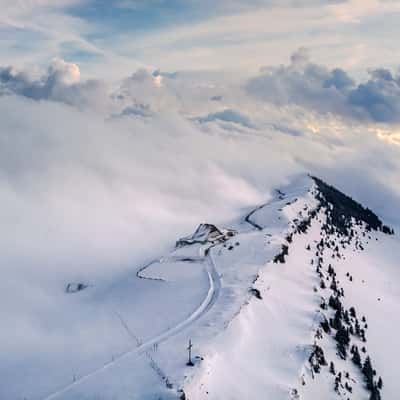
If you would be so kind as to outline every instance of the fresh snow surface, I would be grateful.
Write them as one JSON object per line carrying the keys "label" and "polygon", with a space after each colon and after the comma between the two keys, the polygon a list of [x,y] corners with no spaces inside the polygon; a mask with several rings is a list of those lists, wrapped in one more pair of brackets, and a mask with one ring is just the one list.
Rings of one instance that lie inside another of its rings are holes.
{"label": "fresh snow surface", "polygon": [[[364,251],[358,251],[350,247],[343,251],[345,259],[334,261],[330,260],[337,274],[337,278],[345,293],[342,303],[347,308],[354,306],[360,318],[365,315],[368,326],[366,331],[367,343],[355,340],[359,348],[365,346],[378,376],[382,377],[384,384],[381,395],[383,399],[397,399],[400,386],[398,378],[400,369],[398,365],[400,358],[400,350],[398,344],[398,334],[400,327],[400,280],[399,249],[400,242],[397,237],[375,232],[371,232],[364,237],[360,234],[363,240]],[[364,399],[369,399],[369,394],[364,390],[359,390],[360,385],[364,386],[361,374],[351,363],[342,361],[335,355],[336,349],[333,341],[325,337],[321,345],[324,349],[327,360],[334,360],[337,369],[342,365],[342,369],[350,372],[357,384],[353,384],[353,396],[343,396],[343,398]],[[307,380],[311,383],[301,388],[302,398],[307,399],[321,398],[326,399],[334,399],[339,397],[332,394],[332,376],[321,379]],[[348,272],[352,277],[352,281],[346,276]],[[326,293],[328,289],[321,291]]]}
{"label": "fresh snow surface", "polygon": [[312,342],[312,331],[319,325],[318,313],[319,298],[312,288],[318,284],[313,269],[309,262],[310,253],[305,249],[310,238],[318,239],[319,231],[318,226],[313,226],[309,234],[297,237],[291,247],[289,256],[284,264],[269,262],[261,271],[255,286],[261,292],[263,299],[252,298],[249,304],[243,308],[239,316],[232,321],[227,330],[210,345],[209,351],[210,355],[200,368],[199,376],[187,385],[188,398],[205,399],[232,399],[257,398],[262,392],[265,398],[277,399],[287,399],[290,389],[297,387],[301,370],[309,354],[309,347]]}
{"label": "fresh snow surface", "polygon": [[[325,221],[324,214],[320,213],[306,234],[295,235],[289,249],[289,253],[284,264],[269,262],[262,268],[255,286],[261,292],[262,300],[253,297],[223,333],[210,343],[207,350],[208,356],[193,376],[186,384],[185,391],[189,399],[236,399],[264,397],[274,399],[370,399],[370,393],[366,390],[364,379],[359,368],[350,361],[351,355],[344,361],[337,354],[336,344],[331,335],[325,335],[319,327],[322,320],[321,299],[329,297],[330,288],[320,289],[320,280],[315,271],[316,260],[315,249],[322,236],[321,227]],[[341,251],[342,259],[332,258],[334,252],[329,250],[323,254],[325,261],[331,263],[337,274],[337,279],[345,294],[342,302],[345,308],[355,307],[359,317],[365,316],[368,324],[366,344],[354,337],[352,342],[360,348],[365,345],[367,353],[361,355],[363,361],[366,354],[370,355],[378,376],[382,377],[384,384],[381,394],[383,399],[397,399],[400,386],[397,363],[400,358],[400,351],[397,343],[400,324],[400,272],[398,262],[399,237],[386,235],[379,232],[365,232],[359,228],[358,233],[364,250],[355,248],[354,243]],[[308,361],[315,342],[323,349],[327,363],[318,374],[314,374]],[[335,365],[336,372],[343,372],[342,384],[348,383],[352,389],[351,393],[341,386],[338,393],[334,391],[334,376],[328,371],[331,360]],[[259,215],[267,215],[267,210],[261,210],[256,220],[259,225],[263,223]],[[285,214],[292,214],[293,208],[286,208]],[[325,314],[333,318],[333,312],[328,310]],[[317,330],[322,334],[322,338],[316,338]],[[343,377],[349,372],[349,379]]]}
{"label": "fresh snow surface", "polygon": [[[44,329],[64,330],[64,343],[43,343],[43,347],[51,347],[53,358],[41,358],[40,349],[28,355],[25,365],[15,366],[11,361],[2,363],[0,393],[0,400],[90,400],[175,399],[185,393],[187,399],[235,399],[258,398],[282,399],[301,398],[314,400],[340,398],[333,390],[333,376],[329,374],[327,366],[313,379],[308,360],[321,318],[320,302],[324,290],[319,288],[319,279],[315,271],[315,247],[320,238],[324,216],[322,211],[305,234],[295,234],[291,243],[287,243],[288,236],[318,203],[314,196],[315,184],[311,178],[303,176],[276,192],[269,202],[244,211],[236,220],[227,222],[223,227],[236,230],[237,234],[223,243],[195,244],[178,248],[144,265],[135,267],[129,275],[120,278],[107,287],[92,282],[85,290],[71,294],[61,291],[54,301],[62,312],[43,319]],[[348,307],[355,305],[359,313],[366,316],[368,321],[367,342],[368,353],[384,382],[383,399],[395,399],[400,386],[397,381],[396,360],[400,359],[396,338],[400,323],[400,282],[396,256],[399,244],[398,237],[373,232],[363,240],[365,251],[353,251],[351,246],[343,250],[345,257],[333,263],[346,295],[343,302]],[[356,381],[351,399],[368,399],[360,373],[347,362],[342,363]],[[339,369],[341,365],[332,336],[325,335],[320,341],[328,361],[333,360]],[[285,263],[274,263],[273,258],[282,250],[282,244],[290,247]],[[186,366],[188,340],[193,342],[192,357],[194,367]],[[262,300],[251,294],[250,288],[258,289]],[[345,274],[350,271],[354,279],[350,283]],[[92,346],[81,346],[91,338]]]}

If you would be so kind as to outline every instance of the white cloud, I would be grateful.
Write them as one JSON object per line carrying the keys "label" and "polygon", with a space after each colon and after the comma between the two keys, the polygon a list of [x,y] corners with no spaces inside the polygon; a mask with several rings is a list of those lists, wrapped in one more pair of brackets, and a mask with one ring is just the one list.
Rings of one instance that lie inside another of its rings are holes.
{"label": "white cloud", "polygon": [[[385,49],[378,40],[385,25],[393,32],[398,32],[398,25],[395,20],[386,18],[395,15],[399,8],[398,3],[387,2],[383,3],[376,0],[367,0],[365,8],[362,1],[352,0],[343,2],[321,2],[311,5],[306,3],[299,7],[294,7],[295,2],[280,3],[275,7],[266,7],[265,3],[259,2],[260,7],[255,10],[250,8],[230,15],[215,15],[205,20],[150,30],[137,34],[123,33],[112,39],[114,52],[127,57],[134,57],[145,64],[166,69],[215,69],[255,71],[259,66],[283,63],[292,52],[304,45],[311,48],[317,61],[332,66],[339,60],[341,64],[350,67],[358,72],[360,68],[371,67],[382,64],[380,55],[384,53],[385,65],[392,66],[398,60],[393,52],[385,51],[386,47],[396,48],[395,35],[385,35]],[[348,19],[357,19],[359,23],[350,23]],[[350,17],[341,18],[345,14]]]}
{"label": "white cloud", "polygon": [[36,100],[52,100],[61,102],[81,108],[102,109],[102,113],[106,109],[109,102],[109,97],[107,91],[107,87],[104,82],[96,80],[91,80],[80,82],[80,69],[75,63],[68,63],[61,59],[54,59],[46,71],[37,77],[30,73],[32,71],[20,71],[13,67],[0,67],[0,95],[15,94],[27,97]]}
{"label": "white cloud", "polygon": [[[21,384],[20,376],[15,373],[15,364],[36,370],[38,365],[62,371],[64,360],[75,366],[86,353],[74,353],[73,361],[63,343],[90,350],[92,354],[100,354],[89,333],[84,336],[73,323],[48,329],[63,302],[62,292],[67,282],[84,281],[102,287],[132,273],[138,265],[171,247],[179,236],[192,232],[199,222],[224,223],[250,205],[258,205],[268,198],[273,187],[281,184],[293,174],[305,171],[326,179],[376,211],[391,225],[400,225],[397,210],[400,197],[398,182],[400,167],[400,147],[367,133],[368,126],[353,124],[313,113],[296,106],[277,108],[272,105],[254,102],[235,86],[231,87],[217,74],[191,74],[163,74],[163,87],[155,86],[152,73],[140,71],[121,85],[126,97],[116,102],[128,107],[134,98],[141,100],[142,89],[146,89],[153,109],[159,107],[158,112],[149,112],[145,118],[134,118],[129,112],[119,118],[107,118],[108,107],[88,111],[74,101],[87,82],[76,82],[78,69],[58,60],[42,77],[44,82],[54,76],[63,97],[52,97],[40,101],[14,94],[0,97],[0,169],[1,225],[0,262],[4,286],[0,292],[0,302],[8,306],[1,308],[0,354],[8,383],[18,388]],[[192,115],[215,115],[205,124],[192,123],[177,112]],[[173,99],[162,107],[156,95],[161,89]],[[65,321],[73,321],[76,308],[69,306]],[[241,127],[246,114],[256,129]],[[224,106],[241,112],[217,114]],[[100,319],[93,329],[108,333]],[[23,74],[18,81],[26,88],[29,81]],[[229,130],[220,123],[221,119],[232,126]],[[149,111],[141,102],[136,109]],[[20,75],[9,71],[14,80]],[[66,94],[71,95],[71,102],[66,101]],[[219,94],[218,101],[210,99]],[[54,305],[55,295],[59,301]]]}
{"label": "white cloud", "polygon": [[360,23],[363,18],[373,15],[400,12],[400,4],[395,0],[391,0],[387,1],[383,0],[350,0],[342,3],[332,5],[329,7],[332,13],[338,21],[349,23]]}
{"label": "white cloud", "polygon": [[49,75],[57,76],[57,80],[66,85],[69,85],[80,82],[80,70],[77,64],[72,63],[68,63],[61,59],[55,58],[52,62],[49,71]]}
{"label": "white cloud", "polygon": [[262,100],[281,106],[292,104],[311,109],[321,113],[331,113],[342,117],[381,123],[400,123],[400,75],[394,74],[389,70],[382,68],[369,71],[369,76],[366,82],[356,83],[346,71],[340,68],[331,69],[311,62],[307,51],[301,49],[292,55],[290,64],[286,66],[264,68],[258,76],[250,80],[246,86],[249,93]]}
{"label": "white cloud", "polygon": [[[259,0],[244,2],[230,0],[218,2],[185,2],[185,9],[196,9],[202,17],[195,21],[189,19],[187,23],[151,26],[138,32],[112,25],[102,20],[87,20],[65,10],[73,4],[76,9],[92,7],[90,2],[75,0],[52,1],[44,0],[14,2],[3,0],[4,11],[0,17],[0,29],[5,29],[4,39],[0,43],[0,63],[22,66],[47,63],[52,57],[79,57],[83,54],[90,55],[79,60],[85,64],[85,75],[112,78],[122,74],[126,75],[140,66],[167,69],[191,69],[256,70],[259,66],[284,62],[290,53],[304,44],[311,48],[317,61],[332,65],[340,58],[341,63],[358,71],[361,66],[373,67],[380,64],[383,56],[387,66],[393,66],[396,61],[396,34],[386,36],[384,49],[379,40],[386,28],[397,33],[399,28],[394,16],[400,11],[398,2],[373,0],[323,1],[267,1]],[[150,12],[161,12],[164,2],[124,1],[109,6],[144,8]],[[73,49],[65,55],[65,47]],[[210,7],[219,11],[209,13]]]}

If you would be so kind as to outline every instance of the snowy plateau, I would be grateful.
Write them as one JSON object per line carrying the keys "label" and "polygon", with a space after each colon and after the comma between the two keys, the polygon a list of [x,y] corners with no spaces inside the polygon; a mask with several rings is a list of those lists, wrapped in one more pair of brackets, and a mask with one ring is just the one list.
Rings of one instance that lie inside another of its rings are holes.
{"label": "snowy plateau", "polygon": [[400,399],[400,299],[399,236],[372,212],[317,178],[304,175],[279,188],[266,204],[255,205],[222,226],[201,222],[193,234],[171,239],[175,244],[169,254],[157,255],[145,265],[134,266],[130,274],[108,286],[87,282],[66,282],[55,301],[61,309],[54,324],[66,331],[62,349],[51,343],[43,343],[43,347],[52,346],[52,357],[40,357],[41,349],[23,365],[3,364],[0,389],[0,400],[125,400],[144,399],[236,400],[253,399],[286,400],[348,400]]}

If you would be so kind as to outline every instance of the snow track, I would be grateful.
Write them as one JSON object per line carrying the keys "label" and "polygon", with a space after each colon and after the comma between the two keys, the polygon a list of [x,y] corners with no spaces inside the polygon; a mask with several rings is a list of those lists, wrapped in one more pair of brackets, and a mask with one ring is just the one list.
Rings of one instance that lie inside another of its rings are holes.
{"label": "snow track", "polygon": [[142,274],[143,270],[144,271],[152,265],[156,263],[160,263],[162,262],[161,260],[163,259],[157,259],[159,260],[154,260],[150,262],[144,266],[137,270],[136,275],[138,278],[143,279],[152,280],[157,281],[164,282],[164,279],[160,278],[148,277]]}
{"label": "snow track", "polygon": [[144,275],[143,276],[143,272],[154,264],[158,263],[160,264],[170,262],[182,262],[199,263],[204,261],[205,257],[197,256],[199,257],[186,256],[188,257],[180,256],[170,256],[168,257],[161,257],[160,259],[154,260],[148,263],[139,269],[137,270],[136,275],[138,278],[162,282],[165,282],[165,280],[161,278],[157,277],[152,277]]}
{"label": "snow track", "polygon": [[254,213],[268,205],[269,203],[262,205],[254,209],[248,214],[246,215],[245,220],[245,221],[257,230],[263,230],[263,228],[259,225],[252,221],[251,218]]}
{"label": "snow track", "polygon": [[278,190],[276,196],[266,203],[259,206],[250,211],[245,217],[244,220],[254,228],[257,230],[262,231],[264,228],[251,219],[253,215],[259,211],[276,203],[282,201],[286,198],[286,195],[282,192]]}
{"label": "snow track", "polygon": [[[220,277],[215,268],[215,264],[210,251],[206,251],[204,257],[194,258],[190,261],[206,261],[205,270],[207,274],[209,283],[209,288],[206,296],[198,308],[191,313],[188,317],[173,327],[158,335],[153,338],[142,343],[134,334],[135,341],[138,343],[138,346],[116,357],[111,361],[99,367],[84,375],[77,377],[75,381],[52,393],[41,399],[44,400],[50,400],[55,399],[66,393],[71,389],[78,386],[93,377],[100,374],[106,370],[111,369],[124,359],[131,357],[138,357],[144,354],[155,345],[166,341],[170,338],[179,333],[191,325],[209,311],[213,306],[218,298],[221,286]],[[121,318],[117,312],[116,314],[127,330],[131,333],[130,329]],[[155,261],[138,270],[142,271]]]}

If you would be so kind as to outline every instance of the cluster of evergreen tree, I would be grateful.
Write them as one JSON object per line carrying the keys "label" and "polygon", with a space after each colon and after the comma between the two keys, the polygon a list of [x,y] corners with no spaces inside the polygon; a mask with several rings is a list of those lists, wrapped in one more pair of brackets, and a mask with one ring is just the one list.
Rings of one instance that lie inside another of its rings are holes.
{"label": "cluster of evergreen tree", "polygon": [[276,263],[285,263],[285,256],[289,255],[288,254],[289,247],[286,245],[282,245],[282,247],[281,252],[274,257],[273,262]]}
{"label": "cluster of evergreen tree", "polygon": [[345,373],[345,377],[347,380],[343,386],[342,381],[342,372],[338,372],[336,375],[336,371],[334,363],[331,360],[329,370],[331,374],[335,376],[334,387],[335,393],[336,391],[339,395],[340,393],[339,388],[341,387],[345,389],[350,393],[352,393],[353,389],[351,385],[347,382],[350,378],[350,374],[347,372]]}
{"label": "cluster of evergreen tree", "polygon": [[319,373],[321,369],[321,366],[326,366],[327,364],[323,350],[321,347],[315,344],[309,358],[309,362],[312,368],[315,373]]}
{"label": "cluster of evergreen tree", "polygon": [[365,223],[368,230],[379,230],[387,234],[394,234],[394,230],[384,225],[377,215],[367,208],[364,207],[350,197],[344,194],[332,186],[327,184],[317,177],[312,177],[318,187],[317,199],[319,200],[321,205],[327,209],[328,225],[338,228],[337,229],[340,233],[346,236],[352,227],[352,220]]}
{"label": "cluster of evergreen tree", "polygon": [[[337,343],[338,354],[344,361],[347,357],[347,350],[350,344],[352,334],[356,334],[365,342],[365,331],[359,327],[359,322],[357,318],[355,309],[352,306],[348,311],[344,310],[339,298],[335,296],[331,296],[329,300],[329,306],[335,310],[335,314],[328,326],[336,330],[334,338]],[[352,345],[350,349],[351,359],[354,364],[360,369],[364,377],[367,389],[370,393],[370,400],[381,400],[380,390],[384,387],[381,377],[377,380],[374,379],[376,372],[372,366],[370,357],[368,355],[363,364],[358,346]],[[340,373],[335,379],[335,390],[338,391],[341,380]],[[327,329],[326,320],[322,320],[321,327],[327,333],[331,331]],[[330,362],[330,372],[335,375],[335,368],[333,362]],[[352,330],[351,320],[355,320],[355,328]],[[350,393],[353,388],[344,386]],[[366,350],[364,346],[362,350],[365,354]],[[365,322],[365,316],[362,321]],[[351,325],[347,328],[345,325]]]}
{"label": "cluster of evergreen tree", "polygon": [[[339,356],[343,359],[346,359],[347,355],[347,349],[350,342],[350,335],[356,335],[364,342],[366,342],[365,329],[361,328],[359,321],[357,318],[355,309],[351,306],[349,310],[344,309],[339,296],[340,291],[338,288],[337,292],[330,296],[328,304],[335,312],[334,317],[330,319],[330,327],[336,330],[335,339],[337,343],[337,348]],[[363,317],[364,327],[367,327],[365,317]]]}
{"label": "cluster of evergreen tree", "polygon": [[306,233],[311,224],[313,218],[314,217],[310,216],[309,217],[302,220],[297,224],[296,229],[297,233]]}
{"label": "cluster of evergreen tree", "polygon": [[320,323],[321,328],[322,328],[325,333],[330,334],[331,332],[331,330],[330,325],[325,316],[324,316],[323,320]]}
{"label": "cluster of evergreen tree", "polygon": [[[336,342],[338,356],[344,360],[350,355],[350,359],[360,370],[364,377],[367,389],[370,393],[370,400],[381,400],[380,390],[383,386],[382,378],[376,379],[376,372],[372,366],[370,357],[367,355],[363,363],[360,352],[366,354],[366,349],[363,345],[360,351],[356,345],[351,345],[351,336],[357,336],[361,341],[366,342],[365,331],[368,327],[365,317],[358,318],[355,308],[351,306],[348,310],[343,307],[341,300],[344,295],[344,291],[340,286],[334,269],[330,263],[327,270],[330,283],[326,282],[323,270],[323,253],[326,247],[333,251],[333,257],[341,258],[340,247],[344,248],[356,238],[356,248],[362,250],[362,242],[358,239],[353,224],[355,220],[358,225],[366,224],[367,230],[374,229],[389,233],[394,232],[389,228],[385,227],[376,215],[340,192],[315,178],[318,185],[320,205],[327,210],[327,223],[321,226],[326,235],[316,245],[316,259],[312,260],[312,265],[316,260],[316,271],[320,278],[320,289],[326,289],[328,285],[332,292],[327,302],[323,299],[320,306],[324,311],[329,306],[334,312],[333,317],[327,320],[325,315],[319,325],[326,334],[332,334]],[[335,391],[339,392],[340,387],[344,388],[351,393],[353,389],[347,381],[343,386],[341,372],[336,373],[334,363],[330,361],[329,372],[335,376]],[[315,372],[319,372],[319,364],[315,362],[316,355],[314,351],[310,357],[310,362]],[[334,240],[330,239],[330,235],[339,236],[339,244]],[[347,277],[351,282],[354,278],[347,272]],[[306,249],[311,250],[310,244]]]}
{"label": "cluster of evergreen tree", "polygon": [[[329,320],[328,328],[326,319],[321,322],[321,327],[326,333],[330,332],[330,328],[336,330],[334,338],[337,343],[337,348],[339,357],[345,360],[347,357],[347,350],[351,342],[351,335],[356,335],[364,342],[366,342],[365,331],[367,327],[367,322],[364,315],[361,320],[365,327],[361,329],[360,321],[358,320],[355,308],[351,306],[347,311],[343,306],[340,300],[341,290],[336,285],[330,285],[333,293],[329,298],[328,303],[329,307],[335,311],[334,317]],[[351,359],[354,364],[361,370],[365,380],[367,389],[370,393],[370,400],[381,400],[380,390],[382,389],[383,385],[382,379],[375,380],[376,372],[373,368],[370,357],[367,355],[363,364],[359,349],[356,345],[352,345],[350,349]],[[328,268],[328,273],[334,281],[336,274],[332,266],[330,264]],[[335,379],[335,390],[338,391],[341,380],[340,372]],[[330,363],[330,372],[335,375],[335,368],[333,362]],[[346,390],[352,391],[351,385],[345,386]],[[366,350],[364,346],[361,351],[365,354]]]}
{"label": "cluster of evergreen tree", "polygon": [[372,366],[371,360],[369,356],[367,356],[362,367],[362,373],[363,373],[367,388],[370,392],[370,400],[380,400],[381,398],[380,391],[383,386],[383,382],[381,376],[377,381],[375,380],[376,372]]}

